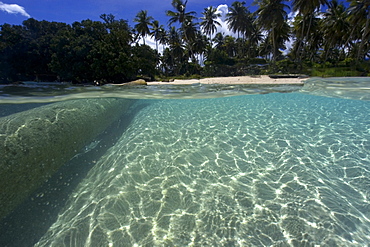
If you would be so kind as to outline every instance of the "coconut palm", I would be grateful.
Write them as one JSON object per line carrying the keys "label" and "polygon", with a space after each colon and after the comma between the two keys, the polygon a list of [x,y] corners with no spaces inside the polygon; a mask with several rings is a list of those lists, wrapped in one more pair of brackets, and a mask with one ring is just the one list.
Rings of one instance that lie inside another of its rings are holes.
{"label": "coconut palm", "polygon": [[154,37],[154,39],[156,43],[156,49],[158,52],[158,43],[164,44],[165,42],[166,44],[166,32],[163,25],[159,25],[159,21],[155,20],[154,20],[151,25],[151,32],[150,34],[153,39]]}
{"label": "coconut palm", "polygon": [[187,0],[184,2],[181,0],[173,0],[172,3],[173,8],[177,11],[172,11],[170,10],[166,11],[167,16],[171,17],[170,18],[169,22],[169,26],[177,22],[181,24],[179,25],[182,25],[187,22],[192,21],[195,19],[196,12],[192,11],[190,12],[186,12],[186,10]]}
{"label": "coconut palm", "polygon": [[293,0],[292,4],[293,8],[293,11],[297,11],[299,15],[305,15],[316,11],[319,10],[320,6],[323,5],[327,5],[329,4],[327,0]]}
{"label": "coconut palm", "polygon": [[337,0],[333,0],[329,3],[329,7],[324,14],[323,13],[324,17],[321,21],[321,26],[323,31],[324,41],[324,46],[326,55],[325,60],[327,60],[330,50],[335,49],[341,49],[344,56],[345,52],[345,48],[346,40],[348,39],[350,31],[350,25],[348,21],[348,12],[345,6],[341,3],[339,4]]}
{"label": "coconut palm", "polygon": [[207,47],[209,43],[207,37],[199,31],[197,31],[196,34],[195,38],[190,44],[194,53],[193,59],[197,62],[199,63],[199,60],[204,57],[203,56],[206,51]]}
{"label": "coconut palm", "polygon": [[183,48],[182,42],[181,39],[181,35],[178,29],[177,29],[173,26],[169,29],[168,34],[168,45],[171,47],[181,46]]}
{"label": "coconut palm", "polygon": [[202,20],[200,24],[202,27],[205,34],[210,36],[210,38],[217,29],[217,25],[220,26],[221,26],[220,21],[219,23],[216,19],[221,17],[221,13],[217,13],[217,9],[212,6],[209,7],[204,9],[204,12],[202,12],[203,17],[201,17]]}
{"label": "coconut palm", "polygon": [[[360,42],[357,55],[357,62],[364,58],[365,54],[369,53],[367,48],[366,50],[365,47],[366,43],[369,44],[370,30],[370,0],[350,0],[350,6],[349,10],[350,14],[350,21],[353,27],[353,31],[351,32],[351,36],[358,40],[360,37]],[[358,37],[356,37],[354,31],[356,27],[360,27]]]}
{"label": "coconut palm", "polygon": [[150,30],[149,26],[153,25],[152,24],[151,22],[153,19],[153,17],[149,16],[148,15],[146,10],[141,10],[136,16],[134,20],[137,24],[135,26],[136,32],[137,30],[139,37],[140,35],[143,40],[143,41],[145,45],[145,36],[150,34]]}
{"label": "coconut palm", "polygon": [[263,41],[264,37],[261,32],[260,30],[254,22],[253,24],[253,29],[251,34],[248,38],[244,43],[245,51],[243,47],[242,53],[243,52],[245,54],[242,54],[248,58],[254,58],[258,56],[258,48],[259,44]]}
{"label": "coconut palm", "polygon": [[286,48],[285,43],[289,40],[290,36],[290,27],[288,23],[283,21],[282,25],[278,25],[271,33],[270,32],[267,38],[273,45],[273,60],[274,62],[277,58],[279,56],[283,53],[282,52],[281,50],[285,50]]}
{"label": "coconut palm", "polygon": [[170,59],[172,66],[169,67],[172,67],[171,71],[176,74],[179,74],[181,67],[181,65],[183,62],[188,60],[188,57],[185,57],[185,47],[182,41],[181,37],[181,33],[179,30],[172,26],[169,31],[168,34],[168,43],[169,47],[168,51]]}
{"label": "coconut palm", "polygon": [[168,33],[164,28],[163,26],[163,30],[161,27],[158,37],[158,40],[159,44],[166,45],[168,45],[169,40]]}
{"label": "coconut palm", "polygon": [[263,0],[258,2],[259,8],[257,11],[258,16],[257,18],[257,22],[262,29],[266,31],[268,35],[268,39],[271,43],[273,48],[273,62],[275,62],[277,57],[279,46],[289,39],[289,27],[287,23],[287,13],[285,9],[290,7],[283,3],[283,0]]}
{"label": "coconut palm", "polygon": [[231,7],[229,7],[229,13],[227,13],[227,16],[226,20],[230,29],[231,30],[235,33],[237,33],[239,38],[239,34],[242,34],[244,38],[252,33],[252,23],[253,23],[250,12],[249,12],[247,7],[244,5],[246,4],[243,0],[243,2],[236,1],[232,3]]}
{"label": "coconut palm", "polygon": [[190,20],[185,20],[183,24],[182,25],[181,31],[183,40],[184,40],[188,43],[192,42],[196,38],[196,34],[198,31],[198,23],[196,23]]}
{"label": "coconut palm", "polygon": [[189,53],[189,54],[193,61],[195,61],[195,53],[193,47],[194,41],[196,40],[197,36],[198,29],[197,27],[197,23],[195,23],[189,20],[190,21],[186,21],[186,19],[182,26],[182,39],[186,41],[187,46]]}
{"label": "coconut palm", "polygon": [[[183,0],[172,0],[172,5],[175,10],[175,11],[168,10],[166,13],[170,18],[169,22],[169,26],[177,22],[180,24],[180,28],[182,32],[183,41],[184,40],[188,43],[189,43],[194,39],[197,30],[196,25],[196,24],[192,21],[196,19],[195,14],[196,16],[196,12],[193,11],[187,12],[186,11],[187,0],[184,3]],[[187,45],[190,50],[190,54],[193,54],[191,46]]]}
{"label": "coconut palm", "polygon": [[221,48],[224,44],[225,39],[223,34],[221,33],[217,33],[213,39],[212,41],[215,42],[215,48],[217,49],[221,49]]}
{"label": "coconut palm", "polygon": [[[323,36],[322,31],[325,31],[321,27],[321,19],[317,17],[316,13],[312,13],[307,15],[297,15],[294,19],[292,28],[292,32],[296,39],[294,43],[291,51],[291,55],[297,60],[307,59],[311,60],[316,56],[317,52],[321,47],[323,40]],[[302,44],[305,35],[307,36],[306,40],[306,45]],[[301,48],[305,48],[304,52],[301,52]]]}
{"label": "coconut palm", "polygon": [[237,53],[237,50],[236,39],[232,36],[227,35],[224,40],[224,45],[223,49],[225,50],[229,57],[235,57]]}
{"label": "coconut palm", "polygon": [[[315,17],[314,13],[318,11],[322,5],[328,5],[328,1],[326,0],[293,0],[292,6],[294,12],[298,12],[298,16],[303,16],[303,26],[306,27],[307,25],[306,32],[304,33],[302,32],[306,30],[305,29],[301,29],[302,33],[297,37],[299,45],[297,49],[298,54],[297,58],[299,58],[305,54],[301,53],[302,46],[304,49],[305,43],[305,39],[307,43],[307,41],[310,37],[309,35],[311,31],[312,27],[313,20]],[[307,23],[307,19],[308,21],[308,26]]]}

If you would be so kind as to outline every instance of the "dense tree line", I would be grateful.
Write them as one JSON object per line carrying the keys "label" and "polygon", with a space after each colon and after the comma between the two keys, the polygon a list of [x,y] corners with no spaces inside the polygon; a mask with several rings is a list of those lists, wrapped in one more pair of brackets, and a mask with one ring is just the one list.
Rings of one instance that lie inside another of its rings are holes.
{"label": "dense tree line", "polygon": [[[312,73],[312,68],[336,67],[349,68],[357,75],[366,75],[369,71],[370,41],[370,0],[347,0],[349,7],[338,0],[264,0],[254,1],[258,9],[252,13],[243,1],[232,2],[226,17],[228,28],[237,35],[231,36],[215,32],[221,24],[217,21],[220,15],[214,7],[206,7],[198,19],[196,12],[187,10],[187,0],[172,0],[173,9],[166,11],[169,21],[165,24],[160,23],[143,10],[138,13],[134,19],[135,25],[132,29],[125,20],[117,20],[111,15],[101,15],[101,21],[86,20],[69,25],[62,23],[39,21],[28,19],[21,25],[1,24],[0,39],[0,80],[5,81],[28,80],[43,77],[53,77],[63,80],[80,82],[98,80],[108,82],[124,82],[141,76],[150,77],[158,76],[201,75],[207,76],[224,75],[238,75],[279,72],[286,73]],[[150,36],[156,41],[156,49],[151,48],[145,44],[145,39]],[[286,54],[282,54],[288,41],[292,42],[292,49]],[[289,19],[287,14],[292,11],[297,14],[293,19]],[[164,48],[160,55],[158,48],[162,44]]]}
{"label": "dense tree line", "polygon": [[13,25],[5,24],[1,26],[0,39],[0,80],[4,82],[12,82],[22,80],[48,80],[71,81],[80,83],[96,81],[115,83],[129,81],[141,75],[154,78],[159,58],[159,54],[148,46],[135,44],[134,33],[125,20],[116,20],[113,15],[101,15],[102,21],[85,20],[68,25],[63,23],[40,21],[31,18],[23,22],[23,25]]}

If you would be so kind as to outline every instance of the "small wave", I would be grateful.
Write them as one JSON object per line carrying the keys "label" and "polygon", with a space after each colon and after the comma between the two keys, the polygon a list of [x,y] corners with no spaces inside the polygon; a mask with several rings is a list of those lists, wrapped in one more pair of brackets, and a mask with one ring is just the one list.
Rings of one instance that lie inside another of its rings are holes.
{"label": "small wave", "polygon": [[339,77],[337,78],[311,78],[305,81],[304,86],[300,91],[302,93],[320,96],[340,98],[348,99],[363,100],[370,100],[370,77],[351,77],[347,78],[343,77]]}
{"label": "small wave", "polygon": [[107,85],[99,87],[93,86],[73,86],[66,84],[31,83],[20,85],[4,85],[0,86],[0,104],[48,103],[75,99],[98,98],[110,98],[141,99],[199,99],[229,97],[234,96],[254,94],[285,93],[296,92],[327,97],[362,100],[370,100],[370,77],[347,78],[343,77],[341,78],[312,78],[308,79],[304,82],[304,86],[298,85],[279,84],[275,85],[241,84],[236,85],[224,84],[202,84],[198,83],[189,85],[157,85],[123,86]]}
{"label": "small wave", "polygon": [[294,92],[300,90],[303,85],[238,85],[216,84],[198,84],[188,85],[176,85],[126,86],[105,85],[100,87],[88,86],[48,85],[43,84],[41,85],[30,84],[32,85],[2,86],[0,89],[0,103],[20,104],[23,103],[45,103],[63,101],[72,99],[93,98],[107,98],[144,99],[195,99],[216,98],[236,96],[250,94],[263,94],[280,92],[281,93]]}

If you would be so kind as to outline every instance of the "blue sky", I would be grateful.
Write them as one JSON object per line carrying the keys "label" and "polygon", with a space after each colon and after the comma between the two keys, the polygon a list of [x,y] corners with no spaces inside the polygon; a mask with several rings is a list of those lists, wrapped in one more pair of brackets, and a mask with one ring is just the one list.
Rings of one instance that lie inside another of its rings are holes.
{"label": "blue sky", "polygon": [[[102,14],[113,14],[119,19],[127,19],[132,27],[134,25],[133,20],[136,14],[141,10],[148,10],[148,14],[152,16],[162,24],[166,25],[169,19],[165,14],[165,10],[172,10],[171,4],[172,0],[0,0],[0,25],[5,23],[14,24],[22,24],[23,21],[30,17],[40,20],[63,22],[70,24],[76,21],[80,21],[85,19],[100,20],[99,16]],[[230,5],[236,0],[188,0],[187,11],[196,11],[199,18],[205,7],[212,6],[216,7],[224,5]],[[244,0],[249,7],[251,12],[255,11],[257,7],[252,5],[253,0]]]}
{"label": "blue sky", "polygon": [[[98,20],[101,14],[113,14],[119,19],[124,19],[129,21],[132,26],[136,14],[141,10],[148,10],[148,14],[152,16],[163,24],[167,24],[168,18],[165,14],[165,10],[172,10],[171,0],[32,0],[0,0],[0,24],[6,23],[13,24],[20,24],[25,20],[30,17],[40,20],[55,21],[59,22],[72,23],[75,21],[80,21],[86,19]],[[187,11],[196,11],[199,17],[205,7],[212,6],[216,7],[223,4],[230,5],[235,0],[188,0]],[[246,5],[249,6],[254,0],[248,0]]]}
{"label": "blue sky", "polygon": [[[42,20],[62,22],[70,24],[76,21],[81,21],[87,19],[96,20],[100,20],[99,16],[102,14],[111,14],[115,15],[117,19],[121,19],[128,20],[131,27],[135,25],[133,21],[137,13],[141,10],[147,10],[149,15],[160,22],[160,24],[167,26],[169,18],[165,15],[166,10],[172,10],[171,4],[172,0],[0,0],[0,25],[6,23],[20,25],[25,20],[31,17],[41,21]],[[218,10],[222,17],[217,19],[222,25],[217,27],[217,32],[221,32],[225,35],[237,36],[229,30],[225,19],[228,8],[235,0],[188,0],[187,11],[196,11],[199,18],[204,9],[209,6],[218,7]],[[252,13],[258,8],[252,5],[253,0],[244,0]],[[145,39],[147,44],[153,47],[157,47],[152,37],[147,36]],[[288,49],[291,46],[287,45]]]}

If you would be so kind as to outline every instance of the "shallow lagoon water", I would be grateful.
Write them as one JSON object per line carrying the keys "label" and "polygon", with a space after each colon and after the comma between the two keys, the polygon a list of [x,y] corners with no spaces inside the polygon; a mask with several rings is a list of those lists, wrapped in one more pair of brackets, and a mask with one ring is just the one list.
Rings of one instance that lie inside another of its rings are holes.
{"label": "shallow lagoon water", "polygon": [[[30,236],[39,235],[30,245],[41,246],[316,246],[366,246],[370,241],[370,103],[367,98],[369,83],[361,81],[361,86],[354,82],[345,86],[339,82],[334,83],[316,79],[311,84],[289,93],[271,93],[253,91],[253,95],[240,88],[227,91],[215,90],[213,95],[201,88],[191,93],[171,92],[166,94],[173,98],[178,94],[180,99],[163,99],[157,96],[136,101],[132,109],[131,119],[115,137],[115,142],[98,153],[94,152],[105,142],[99,139],[89,145],[86,150],[72,160],[64,169],[86,168],[83,176],[64,197],[63,204],[48,221],[47,228],[41,231],[36,229],[26,231]],[[48,216],[47,195],[58,201],[58,195],[48,185],[31,198],[43,198],[42,205]],[[17,234],[16,230],[1,239],[6,246],[15,246],[10,239],[11,234]],[[26,100],[41,102],[35,95],[21,99]],[[1,224],[3,228],[11,224],[19,225],[8,219]],[[195,99],[183,99],[195,94]],[[69,176],[67,185],[73,183]],[[20,96],[8,95],[8,99]]]}

